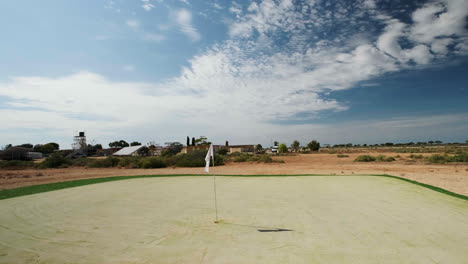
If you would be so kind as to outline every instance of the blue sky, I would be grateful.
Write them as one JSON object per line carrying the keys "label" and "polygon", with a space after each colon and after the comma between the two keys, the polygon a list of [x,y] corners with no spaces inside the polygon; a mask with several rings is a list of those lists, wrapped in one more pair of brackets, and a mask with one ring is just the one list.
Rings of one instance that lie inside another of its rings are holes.
{"label": "blue sky", "polygon": [[186,136],[206,136],[216,143],[261,143],[268,146],[273,139],[290,144],[296,138],[304,144],[314,138],[324,143],[366,143],[438,140],[463,142],[468,139],[468,35],[468,2],[460,0],[422,1],[390,1],[368,0],[355,1],[285,0],[231,1],[162,0],[8,1],[0,3],[0,122],[0,145],[9,144],[59,142],[63,148],[69,148],[75,131],[86,131],[90,140],[104,145],[115,140],[150,142],[185,141]]}

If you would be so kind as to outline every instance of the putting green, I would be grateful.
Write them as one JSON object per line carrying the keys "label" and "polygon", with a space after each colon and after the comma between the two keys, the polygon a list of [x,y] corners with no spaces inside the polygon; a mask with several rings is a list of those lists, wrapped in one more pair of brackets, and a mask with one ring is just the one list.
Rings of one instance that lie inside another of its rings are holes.
{"label": "putting green", "polygon": [[222,221],[214,225],[213,177],[175,177],[144,178],[96,184],[13,198],[0,201],[0,263],[266,263],[465,263],[468,258],[468,201],[447,195],[396,179],[381,177],[357,176],[269,177],[217,177],[219,215]]}

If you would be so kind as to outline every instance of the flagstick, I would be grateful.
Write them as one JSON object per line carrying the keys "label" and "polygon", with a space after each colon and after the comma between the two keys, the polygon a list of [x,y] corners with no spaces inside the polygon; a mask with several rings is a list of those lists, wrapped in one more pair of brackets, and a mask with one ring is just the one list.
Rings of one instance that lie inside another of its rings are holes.
{"label": "flagstick", "polygon": [[214,165],[215,167],[214,160],[214,152],[212,158],[213,166],[212,164],[213,170],[213,176],[214,190],[215,206],[216,217],[216,221],[213,223],[219,223],[218,219],[218,215],[217,200],[216,183],[216,174],[214,172]]}

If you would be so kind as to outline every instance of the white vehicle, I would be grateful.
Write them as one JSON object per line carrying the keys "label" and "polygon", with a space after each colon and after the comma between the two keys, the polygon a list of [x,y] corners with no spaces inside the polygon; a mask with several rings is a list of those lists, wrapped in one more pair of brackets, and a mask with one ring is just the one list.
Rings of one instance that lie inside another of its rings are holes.
{"label": "white vehicle", "polygon": [[271,149],[272,153],[278,153],[278,146],[273,146]]}

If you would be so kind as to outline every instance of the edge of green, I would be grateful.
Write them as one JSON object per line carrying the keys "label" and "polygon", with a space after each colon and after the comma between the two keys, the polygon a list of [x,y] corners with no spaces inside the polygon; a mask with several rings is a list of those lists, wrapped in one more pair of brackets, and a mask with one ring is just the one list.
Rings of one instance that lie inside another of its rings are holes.
{"label": "edge of green", "polygon": [[[123,180],[142,178],[165,177],[195,176],[210,176],[212,175],[200,174],[167,174],[163,175],[149,175],[127,176],[118,176],[77,180],[61,182],[36,185],[21,187],[17,188],[0,190],[0,200],[22,196],[46,192],[81,186],[100,183]],[[354,176],[365,176],[386,177],[404,181],[423,187],[430,189],[434,191],[448,195],[465,200],[468,200],[468,196],[452,192],[442,188],[408,179],[386,174],[374,175],[362,174],[364,175],[351,175]],[[296,175],[217,175],[215,176],[234,177],[281,177],[314,176],[345,176],[343,175],[311,174],[298,174]]]}

